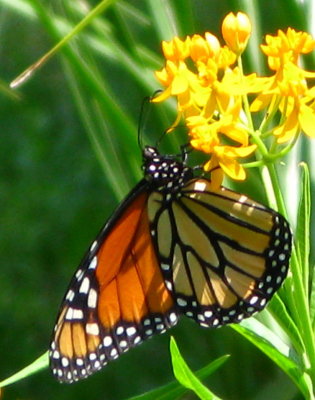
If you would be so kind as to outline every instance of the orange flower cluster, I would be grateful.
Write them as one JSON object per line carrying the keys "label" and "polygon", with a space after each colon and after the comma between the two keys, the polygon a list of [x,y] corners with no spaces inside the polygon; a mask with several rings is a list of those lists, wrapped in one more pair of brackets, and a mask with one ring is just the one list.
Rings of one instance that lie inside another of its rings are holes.
{"label": "orange flower cluster", "polygon": [[[247,16],[241,12],[236,15],[229,13],[222,23],[222,32],[226,45],[222,46],[216,36],[208,32],[203,35],[187,36],[183,41],[176,37],[171,41],[161,43],[166,61],[165,67],[156,73],[156,77],[166,89],[152,101],[159,102],[173,96],[177,97],[178,111],[178,120],[183,117],[188,128],[191,144],[194,148],[209,154],[210,158],[204,167],[206,171],[216,171],[217,184],[221,183],[224,173],[234,179],[242,180],[246,177],[245,170],[239,159],[244,159],[253,154],[257,148],[259,137],[267,132],[254,130],[251,113],[266,109],[266,116],[262,125],[265,129],[270,122],[270,117],[280,113],[279,123],[270,131],[277,139],[277,143],[283,143],[292,139],[300,129],[310,136],[314,136],[315,116],[314,89],[308,89],[306,78],[315,78],[315,73],[305,71],[298,66],[299,55],[307,53],[314,49],[315,41],[305,32],[297,32],[290,28],[285,33],[279,30],[277,36],[266,35],[266,44],[260,47],[268,59],[269,68],[275,73],[270,77],[258,77],[256,73],[244,75],[240,56],[245,49],[251,33],[251,24]],[[248,95],[255,95],[254,101],[249,105]]]}

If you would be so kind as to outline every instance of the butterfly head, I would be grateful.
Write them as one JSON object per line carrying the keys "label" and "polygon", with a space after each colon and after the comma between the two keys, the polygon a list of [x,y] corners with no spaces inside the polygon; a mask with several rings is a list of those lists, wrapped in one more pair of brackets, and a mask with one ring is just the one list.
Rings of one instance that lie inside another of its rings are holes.
{"label": "butterfly head", "polygon": [[192,179],[193,175],[192,169],[186,165],[182,160],[179,161],[175,156],[161,155],[155,147],[146,146],[143,151],[143,165],[144,175],[147,180],[151,182],[151,184],[161,192],[170,193],[177,192],[179,188],[183,186],[188,180]]}

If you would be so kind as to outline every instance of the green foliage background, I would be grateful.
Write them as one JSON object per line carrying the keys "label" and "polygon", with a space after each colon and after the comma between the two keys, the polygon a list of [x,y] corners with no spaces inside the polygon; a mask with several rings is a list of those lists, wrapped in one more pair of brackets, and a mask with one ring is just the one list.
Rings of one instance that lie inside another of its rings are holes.
{"label": "green foliage background", "polygon": [[[292,0],[273,1],[145,0],[121,1],[117,0],[55,56],[18,90],[18,100],[3,89],[0,94],[0,202],[1,206],[0,261],[0,380],[30,363],[47,349],[60,302],[73,272],[94,236],[122,198],[140,177],[141,154],[137,144],[138,119],[143,98],[159,88],[152,71],[162,67],[160,41],[169,39],[175,34],[180,36],[207,31],[220,35],[220,25],[227,12],[241,10],[249,13],[255,29],[253,40],[261,42],[264,35],[286,27],[310,31],[313,1],[306,1],[303,6]],[[226,400],[301,399],[296,388],[286,375],[252,345],[228,327],[215,330],[202,329],[190,321],[184,319],[171,331],[191,369],[198,369],[216,358],[228,353],[232,356],[206,383],[219,396]],[[87,380],[69,386],[58,384],[47,370],[5,389],[3,399],[92,399],[125,399],[171,381],[173,377],[168,349],[169,333],[153,339],[126,354]],[[0,0],[0,78],[7,84],[44,54],[80,21],[97,2],[64,0]],[[295,192],[297,162],[301,159],[312,164],[313,147],[301,139],[293,161],[288,161],[288,168],[282,170],[284,191],[294,208],[295,203],[290,196]],[[155,144],[172,118],[172,104],[146,120],[143,129],[145,143]],[[255,174],[251,174],[250,182],[237,188],[264,201],[262,190],[255,185]],[[264,70],[260,55],[252,53],[246,60],[248,67]],[[179,146],[174,137],[163,142],[162,150],[176,152]],[[309,58],[307,68],[314,68],[313,60]],[[193,394],[187,394],[186,399],[195,398]]]}

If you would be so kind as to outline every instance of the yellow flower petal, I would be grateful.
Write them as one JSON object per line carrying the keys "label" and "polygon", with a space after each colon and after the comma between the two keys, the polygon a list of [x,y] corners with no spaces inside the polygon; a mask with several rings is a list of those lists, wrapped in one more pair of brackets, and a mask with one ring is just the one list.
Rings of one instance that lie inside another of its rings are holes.
{"label": "yellow flower petal", "polygon": [[211,54],[212,57],[214,57],[218,56],[219,53],[221,48],[220,43],[216,36],[208,32],[205,33],[205,38],[208,44]]}
{"label": "yellow flower petal", "polygon": [[220,168],[219,163],[217,158],[214,153],[214,155],[212,155],[210,160],[204,165],[204,170],[211,173],[211,189],[215,191],[215,190],[219,189],[222,184],[224,176],[224,171]]}
{"label": "yellow flower petal", "polygon": [[196,34],[192,36],[190,43],[190,56],[193,61],[196,62],[201,60],[206,62],[210,55],[210,50],[208,42],[200,35]]}
{"label": "yellow flower petal", "polygon": [[167,60],[176,61],[178,61],[183,60],[189,56],[189,48],[190,38],[188,37],[183,41],[178,38],[179,37],[175,37],[170,41],[163,41],[162,44],[162,48],[164,55]]}
{"label": "yellow flower petal", "polygon": [[300,109],[299,118],[299,122],[304,133],[306,134],[310,137],[315,138],[315,113],[313,109],[305,105],[301,105]]}
{"label": "yellow flower petal", "polygon": [[230,177],[235,180],[245,180],[246,176],[246,173],[243,167],[234,159],[225,158],[223,163],[220,159],[219,164],[223,171]]}
{"label": "yellow flower petal", "polygon": [[188,82],[187,78],[183,75],[177,75],[174,79],[171,86],[171,94],[173,95],[177,95],[184,92],[188,89]]}
{"label": "yellow flower petal", "polygon": [[161,102],[165,100],[169,97],[171,96],[171,90],[172,89],[168,88],[167,89],[163,91],[157,96],[151,99],[151,102],[156,103]]}
{"label": "yellow flower petal", "polygon": [[298,115],[298,110],[294,108],[293,110],[287,118],[285,122],[280,126],[274,130],[274,134],[277,138],[278,136],[277,142],[280,143],[284,143],[288,141],[294,137],[299,128]]}

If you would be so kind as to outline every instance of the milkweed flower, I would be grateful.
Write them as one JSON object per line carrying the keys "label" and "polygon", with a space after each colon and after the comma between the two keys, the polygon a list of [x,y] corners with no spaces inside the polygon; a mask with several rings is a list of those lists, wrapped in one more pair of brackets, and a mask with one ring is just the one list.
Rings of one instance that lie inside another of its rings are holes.
{"label": "milkweed flower", "polygon": [[[251,22],[245,13],[229,14],[224,19],[222,25],[222,34],[226,44],[222,44],[214,34],[207,32],[203,35],[197,34],[181,39],[177,37],[162,43],[165,65],[160,71],[156,71],[156,77],[165,90],[152,101],[160,102],[172,97],[176,97],[178,114],[176,124],[182,118],[187,126],[190,143],[192,147],[209,155],[209,160],[203,165],[206,171],[216,171],[217,184],[221,183],[224,174],[236,180],[244,180],[246,176],[245,168],[248,157],[252,157],[257,150],[261,152],[260,158],[266,161],[275,160],[288,150],[301,131],[311,137],[315,137],[315,89],[309,86],[309,80],[315,78],[315,73],[301,68],[299,64],[301,55],[311,52],[315,46],[315,42],[309,34],[288,28],[286,32],[279,30],[275,36],[267,35],[260,49],[266,57],[271,71],[271,76],[259,76],[254,72],[245,75],[240,55],[245,51],[252,29]],[[264,143],[263,138],[273,136],[275,144],[268,145]],[[253,121],[253,113],[258,113],[261,118],[254,117],[260,126],[255,127]]]}
{"label": "milkweed flower", "polygon": [[299,60],[300,54],[306,54],[312,51],[315,47],[315,42],[310,35],[304,32],[297,32],[289,27],[286,33],[280,30],[276,36],[266,35],[266,45],[262,45],[261,49],[268,59],[268,64],[271,70],[275,71],[275,74],[268,78],[268,82],[264,92],[259,95],[251,105],[251,111],[256,112],[268,107],[271,104],[278,103],[278,110],[281,114],[281,123],[272,131],[277,138],[278,143],[284,143],[289,141],[302,130],[307,135],[311,137],[315,137],[314,126],[315,126],[314,97],[315,93],[314,88],[309,89],[307,79],[310,78],[315,78],[315,73],[306,71],[299,66]]}
{"label": "milkweed flower", "polygon": [[247,15],[243,13],[239,12],[235,15],[231,12],[224,19],[222,25],[222,34],[225,41],[229,48],[236,54],[241,54],[245,49],[251,33],[251,24],[249,19]]}

